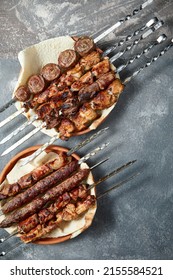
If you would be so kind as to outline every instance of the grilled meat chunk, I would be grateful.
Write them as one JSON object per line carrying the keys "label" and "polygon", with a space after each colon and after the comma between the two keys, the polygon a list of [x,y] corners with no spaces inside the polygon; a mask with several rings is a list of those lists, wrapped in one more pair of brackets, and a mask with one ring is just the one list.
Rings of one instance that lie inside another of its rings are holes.
{"label": "grilled meat chunk", "polygon": [[92,122],[94,120],[99,116],[97,112],[96,111],[92,109],[91,105],[88,103],[84,103],[81,108],[80,108],[78,113],[77,113],[75,117],[72,118],[72,120],[74,123],[77,130],[80,131],[86,129]]}
{"label": "grilled meat chunk", "polygon": [[94,51],[85,56],[80,59],[79,63],[81,67],[82,67],[85,72],[86,72],[91,69],[94,65],[100,62],[101,58],[101,56],[99,52],[98,51]]}
{"label": "grilled meat chunk", "polygon": [[58,130],[60,134],[60,138],[63,140],[68,140],[71,136],[72,134],[75,130],[75,126],[73,122],[66,118],[62,119],[62,120],[58,129]]}

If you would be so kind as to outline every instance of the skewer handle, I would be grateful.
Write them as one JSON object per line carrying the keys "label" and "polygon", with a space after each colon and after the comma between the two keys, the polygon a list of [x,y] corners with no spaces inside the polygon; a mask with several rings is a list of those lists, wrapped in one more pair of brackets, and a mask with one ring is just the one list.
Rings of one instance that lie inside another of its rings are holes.
{"label": "skewer handle", "polygon": [[136,71],[130,76],[125,79],[124,84],[125,86],[129,81],[130,83],[131,79],[138,75],[141,71],[150,66],[153,62],[157,61],[159,57],[163,56],[173,45],[173,39],[171,39],[171,43],[166,47],[156,56],[155,56],[142,67],[140,68]]}
{"label": "skewer handle", "polygon": [[53,136],[52,138],[37,150],[32,154],[28,157],[22,161],[21,166],[23,166],[27,164],[33,160],[45,150],[48,146],[53,144],[58,138],[58,136]]}
{"label": "skewer handle", "polygon": [[107,128],[102,129],[91,136],[89,137],[85,140],[78,144],[73,148],[68,151],[70,152],[67,152],[68,157],[69,156],[76,151],[80,149],[95,139],[101,135],[102,135],[107,131],[109,127],[105,127]]}
{"label": "skewer handle", "polygon": [[1,107],[0,108],[0,113],[2,113],[4,111],[16,102],[16,99],[11,99],[11,100]]}
{"label": "skewer handle", "polygon": [[165,23],[162,21],[160,21],[157,23],[151,28],[144,33],[137,39],[135,40],[124,49],[124,50],[117,53],[112,57],[110,59],[111,63],[112,63],[122,56],[125,52],[130,51],[133,47],[138,45],[139,43],[140,42],[146,38],[162,26]]}
{"label": "skewer handle", "polygon": [[132,33],[133,34],[128,35],[123,39],[119,41],[119,42],[105,50],[103,53],[103,56],[106,56],[112,52],[116,50],[117,47],[121,47],[125,44],[123,43],[130,41],[133,37],[137,36],[147,28],[148,28],[152,26],[157,22],[158,22],[158,18],[156,17],[154,17],[154,18],[150,20],[143,26]]}
{"label": "skewer handle", "polygon": [[5,143],[11,139],[13,137],[19,133],[23,130],[29,125],[33,123],[37,118],[37,116],[35,116],[35,117],[27,121],[15,130],[0,141],[0,145]]}
{"label": "skewer handle", "polygon": [[152,48],[158,44],[159,44],[166,40],[167,36],[165,34],[161,34],[163,35],[160,35],[156,41],[157,42],[155,42],[152,44],[151,44],[140,53],[131,58],[124,64],[119,66],[116,70],[117,73],[119,73],[123,70],[129,65],[133,63],[134,61],[138,59],[143,55],[148,53]]}
{"label": "skewer handle", "polygon": [[112,32],[125,22],[129,20],[134,16],[136,15],[150,4],[154,1],[152,0],[149,0],[145,1],[142,5],[141,4],[139,8],[135,8],[132,12],[131,14],[127,15],[105,31],[95,38],[94,41],[96,43],[102,39],[110,33]]}
{"label": "skewer handle", "polygon": [[43,125],[38,127],[37,127],[29,133],[25,135],[25,136],[15,143],[10,147],[5,150],[1,155],[2,156],[7,155],[7,154],[15,149],[20,145],[36,134],[38,132],[45,126],[44,122]]}
{"label": "skewer handle", "polygon": [[78,163],[79,165],[84,162],[90,158],[94,156],[99,152],[104,149],[109,145],[109,141],[108,143],[104,143],[104,144],[98,147],[91,152],[90,152],[79,160]]}
{"label": "skewer handle", "polygon": [[9,122],[15,118],[19,115],[23,113],[24,113],[25,109],[24,111],[24,108],[21,108],[21,109],[17,111],[2,121],[0,123],[0,127],[2,127]]}

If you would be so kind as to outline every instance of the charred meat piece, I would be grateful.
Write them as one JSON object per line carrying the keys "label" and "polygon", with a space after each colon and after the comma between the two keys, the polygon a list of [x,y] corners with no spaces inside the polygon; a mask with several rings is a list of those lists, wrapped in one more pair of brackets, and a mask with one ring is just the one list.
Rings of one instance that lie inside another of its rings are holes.
{"label": "charred meat piece", "polygon": [[50,102],[50,107],[53,109],[60,109],[62,104],[63,104],[63,99],[62,99],[59,97],[61,96],[59,92],[58,94],[54,96],[51,98],[49,104]]}
{"label": "charred meat piece", "polygon": [[87,198],[82,201],[79,201],[77,204],[76,211],[77,215],[81,215],[79,214],[83,213],[88,210],[88,209],[96,204],[96,197],[93,195],[88,195]]}
{"label": "charred meat piece", "polygon": [[19,87],[18,88],[15,92],[15,95],[16,99],[22,102],[24,102],[30,99],[31,94],[27,86],[25,85],[23,85]]}
{"label": "charred meat piece", "polygon": [[108,108],[118,101],[118,98],[121,92],[123,91],[124,87],[120,80],[118,79],[116,79],[110,84],[106,90],[102,91],[99,92],[95,98],[91,101],[92,107],[93,109],[98,110],[102,110]]}
{"label": "charred meat piece", "polygon": [[86,129],[92,122],[94,120],[99,116],[97,112],[96,111],[92,109],[91,105],[88,103],[84,103],[81,108],[80,108],[78,113],[77,113],[75,117],[72,118],[72,120],[74,123],[77,130],[80,131]]}
{"label": "charred meat piece", "polygon": [[75,126],[73,122],[66,118],[62,119],[62,120],[58,129],[58,130],[60,134],[60,138],[63,140],[68,140],[72,135],[72,134],[75,130]]}
{"label": "charred meat piece", "polygon": [[99,85],[97,82],[92,83],[94,84],[84,86],[79,92],[78,94],[78,98],[80,103],[84,103],[84,102],[88,101],[94,97],[95,97],[99,90],[100,90]]}
{"label": "charred meat piece", "polygon": [[121,83],[120,79],[116,78],[109,86],[108,89],[111,93],[112,92],[113,95],[117,96],[118,94],[118,97],[120,93],[121,94],[124,89],[124,85]]}
{"label": "charred meat piece", "polygon": [[76,41],[74,47],[76,52],[78,52],[80,56],[84,56],[86,55],[95,49],[95,44],[92,38],[86,36],[84,37],[78,38],[80,39]]}
{"label": "charred meat piece", "polygon": [[45,87],[45,82],[44,78],[40,75],[32,75],[28,80],[27,85],[28,83],[28,87],[30,91],[30,92],[34,94],[39,93],[43,91]]}
{"label": "charred meat piece", "polygon": [[71,203],[68,203],[66,207],[62,210],[62,217],[64,221],[70,221],[76,217],[75,205]]}
{"label": "charred meat piece", "polygon": [[85,56],[80,59],[79,63],[81,67],[82,67],[85,72],[86,72],[91,69],[94,65],[100,62],[101,58],[101,54],[97,51],[94,51]]}
{"label": "charred meat piece", "polygon": [[37,114],[39,119],[43,120],[45,117],[45,116],[50,114],[52,110],[52,108],[50,104],[50,102],[47,102],[39,106],[36,110],[36,114]]}
{"label": "charred meat piece", "polygon": [[51,108],[60,108],[63,104],[63,103],[65,100],[73,97],[73,92],[72,94],[71,90],[67,87],[65,88],[61,91],[58,91],[57,94],[50,99],[50,104]]}
{"label": "charred meat piece", "polygon": [[63,116],[69,117],[76,114],[78,110],[79,102],[78,103],[78,98],[74,96],[75,97],[69,98],[67,98],[64,102],[61,107],[61,111]]}
{"label": "charred meat piece", "polygon": [[91,105],[94,110],[102,110],[108,108],[114,104],[117,100],[116,96],[112,94],[112,93],[107,90],[103,90],[105,91],[100,91],[95,98],[91,101]]}
{"label": "charred meat piece", "polygon": [[22,221],[18,224],[18,232],[21,233],[26,233],[30,231],[32,229],[38,225],[39,221],[38,215],[36,214],[34,214],[28,218],[26,223],[26,220]]}
{"label": "charred meat piece", "polygon": [[1,190],[0,193],[0,200],[3,199],[9,198],[8,197],[13,195],[14,194],[18,193],[20,190],[21,189],[19,184],[16,182],[17,183],[9,184],[5,184]]}
{"label": "charred meat piece", "polygon": [[71,49],[68,49],[60,53],[59,57],[58,58],[58,64],[61,69],[66,70],[70,69],[70,68],[74,67],[78,60],[78,56],[76,52],[75,51]]}
{"label": "charred meat piece", "polygon": [[36,227],[26,234],[22,234],[20,237],[23,242],[27,243],[36,240],[55,229],[59,226],[61,222],[66,221],[71,221],[79,217],[79,215],[83,214],[92,207],[96,204],[96,200],[95,196],[89,194],[86,198],[76,204],[68,203],[65,208],[61,211],[57,213],[56,218],[52,218],[48,223],[40,224],[39,223]]}
{"label": "charred meat piece", "polygon": [[69,87],[83,75],[82,68],[78,63],[75,67],[70,70],[68,70],[66,74],[62,74],[59,79],[59,80],[56,81],[56,85],[59,90],[63,90],[65,88],[69,86]]}
{"label": "charred meat piece", "polygon": [[41,70],[41,74],[46,81],[50,82],[58,78],[59,77],[61,72],[60,73],[60,69],[58,65],[54,63],[49,63],[45,65]]}
{"label": "charred meat piece", "polygon": [[111,83],[116,79],[115,73],[113,72],[109,72],[107,73],[106,73],[100,76],[96,81],[99,86],[99,89],[102,90],[106,89],[109,85]]}
{"label": "charred meat piece", "polygon": [[70,76],[71,76],[75,79],[73,80],[78,80],[83,74],[82,68],[79,63],[75,65],[75,67],[67,71],[67,77]]}
{"label": "charred meat piece", "polygon": [[46,128],[50,129],[52,128],[56,128],[60,123],[61,119],[57,113],[56,112],[56,116],[53,111],[52,110],[51,115],[46,115],[44,119],[44,120],[46,123]]}
{"label": "charred meat piece", "polygon": [[89,85],[93,83],[94,82],[93,80],[93,76],[91,72],[92,71],[90,71],[86,72],[83,76],[81,76],[79,80],[75,82],[71,85],[71,90],[74,91],[78,91],[83,87],[84,87],[85,84]]}
{"label": "charred meat piece", "polygon": [[48,221],[52,219],[58,212],[61,209],[67,205],[70,201],[74,201],[75,202],[79,199],[83,199],[87,197],[88,194],[87,191],[86,185],[83,184],[69,192],[66,192],[59,196],[56,200],[56,201],[51,203],[48,207],[41,209],[38,213],[34,214],[25,220],[19,223],[18,226],[18,232],[21,233],[26,233],[37,226],[39,224],[44,224]]}

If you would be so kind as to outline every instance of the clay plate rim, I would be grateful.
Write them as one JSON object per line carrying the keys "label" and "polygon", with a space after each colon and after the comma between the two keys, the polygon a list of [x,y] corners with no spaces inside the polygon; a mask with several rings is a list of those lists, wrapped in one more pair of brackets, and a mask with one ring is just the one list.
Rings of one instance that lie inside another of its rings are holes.
{"label": "clay plate rim", "polygon": [[[20,152],[13,157],[3,169],[0,175],[0,184],[3,182],[6,176],[12,169],[16,162],[22,158],[26,157],[30,155],[43,145],[36,145],[31,147],[30,147]],[[36,244],[47,245],[54,244],[63,242],[70,239],[72,235],[73,234],[68,234],[68,235],[55,238],[45,238],[34,242],[32,242]],[[60,151],[68,152],[70,150],[68,149],[60,146],[54,145],[50,145],[52,146],[47,147],[45,151],[48,152],[53,152],[57,153]],[[75,153],[72,154],[72,155],[75,159],[79,160],[81,158]]]}

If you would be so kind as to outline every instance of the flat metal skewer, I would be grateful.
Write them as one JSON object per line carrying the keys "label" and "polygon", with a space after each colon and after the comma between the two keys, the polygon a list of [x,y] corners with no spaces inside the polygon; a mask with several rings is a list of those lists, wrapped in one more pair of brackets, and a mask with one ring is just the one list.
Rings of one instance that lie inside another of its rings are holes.
{"label": "flat metal skewer", "polygon": [[29,125],[31,124],[38,119],[38,116],[37,115],[35,116],[29,120],[24,123],[15,130],[5,137],[0,141],[0,145],[4,144],[5,143],[15,136],[16,135],[23,130]]}
{"label": "flat metal skewer", "polygon": [[167,37],[165,34],[161,34],[163,35],[160,35],[156,41],[152,44],[151,44],[140,53],[137,54],[131,58],[124,64],[123,64],[116,68],[116,72],[119,73],[123,70],[129,65],[133,63],[135,60],[139,59],[142,55],[146,54],[155,46],[165,41]]}
{"label": "flat metal skewer", "polygon": [[[97,132],[93,135],[89,137],[85,140],[78,144],[73,148],[68,151],[67,154],[68,155],[70,155],[83,147],[98,137],[102,135],[106,132],[107,132],[108,128],[107,126],[106,128],[102,129],[101,130]],[[54,136],[47,142],[43,145],[37,150],[26,159],[23,160],[21,164],[21,166],[23,166],[30,162],[43,152],[46,148],[54,143],[58,138],[57,136]]]}
{"label": "flat metal skewer", "polygon": [[164,55],[173,45],[173,37],[171,40],[171,43],[162,50],[160,52],[158,55],[151,58],[150,61],[149,61],[142,67],[137,70],[130,76],[125,79],[123,83],[124,83],[125,86],[129,81],[130,83],[131,79],[138,75],[141,71],[148,67],[153,63],[158,60],[158,58]]}
{"label": "flat metal skewer", "polygon": [[37,127],[29,133],[27,134],[22,138],[15,143],[4,151],[0,156],[3,156],[7,154],[15,149],[20,145],[36,134],[36,133],[45,127],[45,123],[44,122],[41,126]]}
{"label": "flat metal skewer", "polygon": [[103,53],[103,56],[106,56],[117,49],[118,47],[122,47],[126,42],[130,41],[133,37],[137,36],[142,32],[146,30],[147,28],[151,27],[158,22],[158,18],[157,17],[153,17],[155,18],[149,20],[145,25],[135,31],[131,34],[126,36],[126,37],[115,44],[114,44],[110,47],[106,49]]}
{"label": "flat metal skewer", "polygon": [[142,5],[141,4],[139,8],[135,8],[132,12],[132,13],[123,18],[116,23],[101,34],[94,39],[95,44],[96,43],[102,39],[110,33],[114,31],[121,25],[125,22],[129,20],[134,16],[136,15],[145,8],[153,2],[153,0],[147,0],[149,1],[145,1]]}
{"label": "flat metal skewer", "polygon": [[130,51],[133,47],[138,45],[139,43],[140,42],[146,38],[158,29],[163,26],[164,22],[162,21],[160,21],[157,23],[151,28],[144,33],[137,39],[135,40],[122,51],[121,51],[117,53],[112,57],[110,58],[110,62],[112,63],[114,62],[122,56],[125,52]]}
{"label": "flat metal skewer", "polygon": [[25,109],[23,108],[21,108],[21,109],[12,114],[8,117],[2,121],[0,123],[0,129],[2,127],[9,122],[15,118],[19,115],[23,113],[24,113]]}

